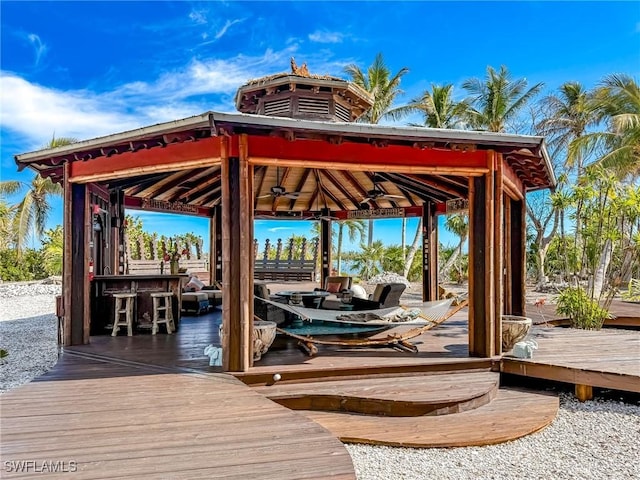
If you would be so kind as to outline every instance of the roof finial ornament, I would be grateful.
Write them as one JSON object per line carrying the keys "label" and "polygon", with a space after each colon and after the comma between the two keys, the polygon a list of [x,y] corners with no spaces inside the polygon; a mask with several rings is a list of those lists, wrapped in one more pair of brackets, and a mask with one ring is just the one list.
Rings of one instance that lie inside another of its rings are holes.
{"label": "roof finial ornament", "polygon": [[310,77],[310,74],[308,70],[306,62],[304,63],[299,67],[297,65],[295,61],[294,57],[291,57],[291,66],[292,74],[304,77]]}

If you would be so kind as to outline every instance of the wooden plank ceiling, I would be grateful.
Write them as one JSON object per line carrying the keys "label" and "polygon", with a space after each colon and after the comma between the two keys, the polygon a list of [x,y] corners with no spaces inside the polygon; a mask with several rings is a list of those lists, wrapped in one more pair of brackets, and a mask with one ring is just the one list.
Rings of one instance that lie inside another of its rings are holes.
{"label": "wooden plank ceiling", "polygon": [[[468,181],[465,177],[434,175],[382,173],[294,167],[256,166],[254,172],[254,209],[257,215],[270,216],[288,216],[295,217],[318,216],[324,213],[373,208],[392,208],[421,206],[425,200],[440,202],[456,198],[466,198],[468,194]],[[221,202],[221,175],[219,166],[145,175],[110,181],[103,184],[108,189],[124,189],[125,195],[134,198],[184,203],[202,207],[213,207]]]}

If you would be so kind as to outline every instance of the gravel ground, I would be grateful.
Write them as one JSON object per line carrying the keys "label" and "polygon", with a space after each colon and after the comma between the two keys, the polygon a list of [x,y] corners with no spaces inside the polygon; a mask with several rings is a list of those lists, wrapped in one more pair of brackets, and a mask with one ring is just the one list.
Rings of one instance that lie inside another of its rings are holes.
{"label": "gravel ground", "polygon": [[[353,459],[358,480],[402,480],[529,479],[566,479],[599,480],[640,479],[640,405],[637,401],[595,400],[579,404],[572,396],[562,393],[560,397],[561,405],[558,416],[551,425],[540,432],[515,441],[494,446],[444,449],[418,449],[357,445],[346,445]],[[58,285],[20,284],[2,284],[0,288],[0,346],[10,351],[6,364],[0,366],[0,392],[9,390],[27,382],[51,368],[57,362],[55,296],[61,291]]]}

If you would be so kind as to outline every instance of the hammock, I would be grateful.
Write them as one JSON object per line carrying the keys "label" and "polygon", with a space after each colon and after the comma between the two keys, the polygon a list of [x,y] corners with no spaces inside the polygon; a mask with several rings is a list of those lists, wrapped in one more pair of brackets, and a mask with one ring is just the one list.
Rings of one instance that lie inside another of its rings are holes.
{"label": "hammock", "polygon": [[[418,352],[417,348],[410,340],[439,325],[448,319],[468,304],[468,300],[464,300],[450,310],[448,309],[454,299],[447,299],[424,303],[420,313],[414,320],[400,323],[385,322],[390,328],[403,324],[416,324],[419,318],[422,325],[400,334],[394,333],[390,334],[385,337],[356,339],[332,340],[322,340],[309,336],[302,336],[280,328],[276,328],[277,332],[298,340],[298,346],[310,356],[315,356],[318,352],[317,345],[326,345],[350,347],[386,347],[414,353]],[[263,299],[262,300],[275,304],[293,313],[297,311],[326,312],[332,311],[309,309],[282,304]],[[387,310],[396,310],[400,309],[407,310],[403,307],[395,307],[391,309],[384,309],[373,311],[379,314]],[[337,312],[332,312],[336,321],[341,321],[336,318]],[[318,317],[318,312],[312,316]],[[309,315],[309,321],[314,319]],[[361,311],[356,313],[366,313]],[[259,317],[254,317],[259,320]]]}
{"label": "hammock", "polygon": [[423,325],[428,322],[435,322],[448,311],[454,299],[438,300],[422,304],[421,308],[410,308],[399,306],[381,309],[357,311],[353,312],[309,308],[290,305],[273,301],[259,297],[254,297],[261,301],[278,307],[295,315],[308,322],[319,321],[329,323],[355,325],[378,326],[390,328],[402,324],[410,323]]}

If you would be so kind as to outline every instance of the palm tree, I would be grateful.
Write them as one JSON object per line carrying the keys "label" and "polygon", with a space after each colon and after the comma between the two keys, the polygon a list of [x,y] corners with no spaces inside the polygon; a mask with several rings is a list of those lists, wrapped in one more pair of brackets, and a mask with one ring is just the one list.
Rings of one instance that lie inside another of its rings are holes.
{"label": "palm tree", "polygon": [[365,280],[383,272],[383,265],[386,253],[386,249],[382,241],[376,240],[369,246],[361,245],[361,250],[352,256],[353,267],[358,271],[358,275]]}
{"label": "palm tree", "polygon": [[447,216],[445,223],[445,228],[460,238],[458,244],[446,263],[443,267],[441,273],[442,277],[447,278],[449,271],[455,263],[458,257],[461,256],[463,246],[467,239],[469,234],[469,223],[467,214],[461,214],[455,214]]}
{"label": "palm tree", "polygon": [[341,261],[342,253],[343,235],[344,227],[347,227],[348,237],[351,242],[353,242],[364,237],[365,225],[363,220],[347,220],[338,222],[337,255],[337,269],[338,275],[341,275]]}
{"label": "palm tree", "polygon": [[385,63],[382,53],[378,53],[374,60],[365,73],[356,64],[351,64],[345,67],[345,73],[350,76],[351,81],[368,92],[373,96],[373,106],[357,120],[361,122],[375,124],[386,118],[396,119],[398,114],[402,114],[403,109],[394,109],[392,106],[397,96],[403,93],[400,87],[401,78],[410,70],[405,66],[392,76],[391,72]]}
{"label": "palm tree", "polygon": [[[61,186],[52,182],[49,178],[44,178],[37,174],[32,180],[30,184],[15,180],[0,181],[0,194],[8,195],[17,194],[26,187],[27,190],[22,200],[12,206],[13,214],[11,221],[11,230],[16,250],[19,256],[33,231],[38,239],[42,237],[51,208],[49,201],[50,195],[62,195],[63,190]],[[53,148],[73,143],[78,141],[72,138],[62,137],[54,138],[43,148]]]}
{"label": "palm tree", "polygon": [[[539,131],[550,138],[549,144],[558,151],[566,150],[574,140],[583,136],[589,127],[596,125],[598,121],[593,95],[586,91],[579,82],[567,82],[560,86],[558,93],[546,96],[542,101],[547,110],[547,116],[535,126]],[[578,175],[583,171],[583,158],[579,157],[576,164]]]}
{"label": "palm tree", "polygon": [[453,85],[449,84],[442,86],[431,84],[431,91],[426,90],[421,96],[413,100],[404,108],[409,112],[417,112],[421,114],[424,122],[420,125],[412,124],[414,126],[424,126],[432,128],[442,128],[446,129],[455,128],[460,125],[468,108],[467,102],[455,102],[452,97]]}
{"label": "palm tree", "polygon": [[614,171],[622,177],[626,175],[634,176],[640,173],[640,89],[635,79],[627,75],[619,74],[605,77],[596,91],[595,96],[596,108],[607,127],[607,131],[589,133],[573,141],[569,147],[568,160],[573,162],[594,152],[598,152],[598,158],[594,162]]}
{"label": "palm tree", "polygon": [[[382,53],[378,53],[374,60],[365,73],[355,64],[351,64],[345,67],[345,73],[350,76],[351,81],[368,92],[373,96],[373,106],[357,120],[361,122],[376,124],[386,118],[397,119],[406,113],[405,107],[393,108],[394,100],[403,92],[400,88],[401,78],[410,71],[406,66],[393,75],[385,63]],[[373,244],[373,219],[369,219],[368,226],[368,247]]]}
{"label": "palm tree", "polygon": [[541,89],[543,84],[539,83],[528,89],[528,82],[524,79],[512,80],[509,71],[505,66],[501,66],[499,73],[489,65],[485,81],[474,77],[464,82],[462,86],[471,96],[466,100],[470,106],[466,113],[467,118],[471,127],[477,130],[485,130],[495,132],[505,132],[509,121],[515,118],[522,109]]}

